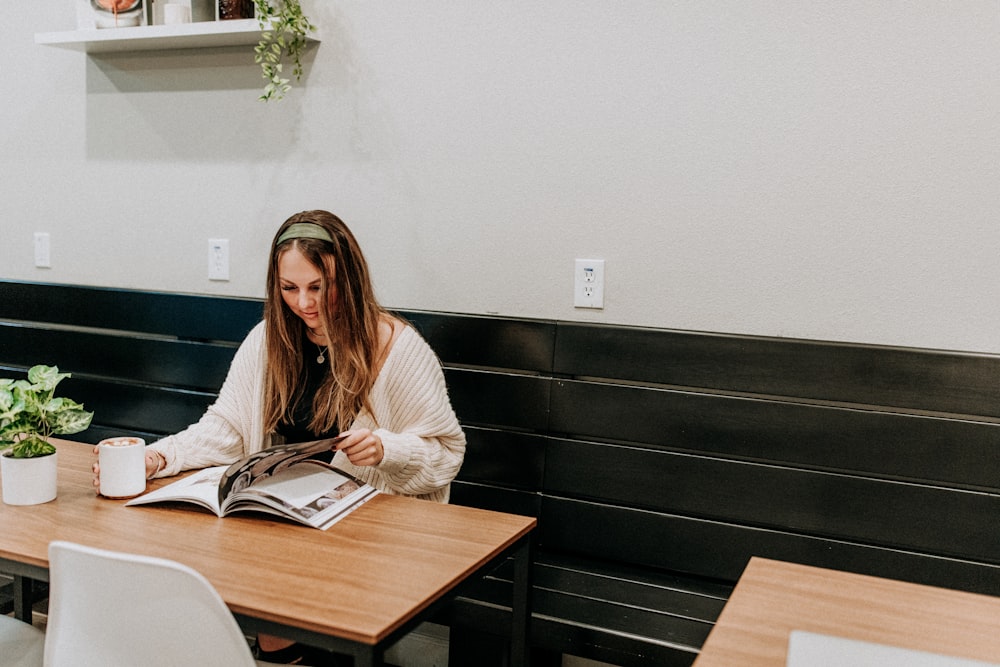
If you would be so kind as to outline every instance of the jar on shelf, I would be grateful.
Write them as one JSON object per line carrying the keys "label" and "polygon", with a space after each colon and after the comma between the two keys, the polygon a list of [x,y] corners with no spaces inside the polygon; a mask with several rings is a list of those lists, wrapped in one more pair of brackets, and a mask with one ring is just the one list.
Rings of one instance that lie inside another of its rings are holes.
{"label": "jar on shelf", "polygon": [[254,18],[254,4],[253,0],[218,0],[219,14],[219,19],[224,20]]}
{"label": "jar on shelf", "polygon": [[156,25],[161,25],[165,23],[166,6],[172,4],[179,4],[189,6],[192,22],[212,22],[216,21],[216,6],[217,0],[146,0],[147,4],[151,5],[151,24]]}
{"label": "jar on shelf", "polygon": [[141,25],[144,21],[144,9],[141,0],[91,0],[94,21],[97,28],[107,28],[130,27]]}

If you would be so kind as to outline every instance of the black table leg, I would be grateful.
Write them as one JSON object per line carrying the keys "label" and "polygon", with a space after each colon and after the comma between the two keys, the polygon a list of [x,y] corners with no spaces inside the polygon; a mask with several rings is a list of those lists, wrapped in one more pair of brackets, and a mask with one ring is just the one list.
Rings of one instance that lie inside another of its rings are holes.
{"label": "black table leg", "polygon": [[384,663],[380,652],[370,647],[367,647],[354,654],[354,667],[382,667]]}
{"label": "black table leg", "polygon": [[514,567],[512,613],[512,620],[510,644],[510,659],[512,667],[527,667],[530,663],[530,645],[529,638],[531,619],[531,603],[532,585],[531,578],[533,555],[532,540],[527,536],[514,554]]}
{"label": "black table leg", "polygon": [[13,575],[13,604],[15,617],[28,623],[32,623],[32,609],[33,603],[32,580],[26,577],[19,575]]}

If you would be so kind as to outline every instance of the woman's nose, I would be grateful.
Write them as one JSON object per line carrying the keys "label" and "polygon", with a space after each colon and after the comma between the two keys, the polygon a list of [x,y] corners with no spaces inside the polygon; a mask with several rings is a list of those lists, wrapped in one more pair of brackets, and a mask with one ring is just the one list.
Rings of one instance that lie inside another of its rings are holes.
{"label": "woman's nose", "polygon": [[308,290],[300,290],[298,301],[300,309],[306,309],[313,304],[314,300],[312,296]]}

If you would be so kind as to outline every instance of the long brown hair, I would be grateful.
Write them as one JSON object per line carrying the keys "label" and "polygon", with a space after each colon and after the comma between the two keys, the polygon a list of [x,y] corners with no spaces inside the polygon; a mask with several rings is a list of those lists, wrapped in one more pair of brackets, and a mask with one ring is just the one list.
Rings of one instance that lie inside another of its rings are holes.
{"label": "long brown hair", "polygon": [[[266,331],[267,365],[263,410],[265,433],[273,433],[281,422],[291,422],[293,410],[303,390],[305,323],[287,307],[282,297],[279,283],[278,264],[282,255],[294,247],[321,272],[320,317],[328,337],[330,371],[313,399],[313,420],[309,427],[317,434],[334,428],[347,429],[362,410],[371,411],[369,392],[376,378],[380,319],[387,312],[376,299],[367,263],[356,239],[343,221],[328,211],[314,210],[295,214],[281,225],[272,242],[267,276],[264,315]],[[332,241],[321,238],[281,238],[290,225],[307,222],[325,230]],[[331,302],[336,293],[336,308]]]}

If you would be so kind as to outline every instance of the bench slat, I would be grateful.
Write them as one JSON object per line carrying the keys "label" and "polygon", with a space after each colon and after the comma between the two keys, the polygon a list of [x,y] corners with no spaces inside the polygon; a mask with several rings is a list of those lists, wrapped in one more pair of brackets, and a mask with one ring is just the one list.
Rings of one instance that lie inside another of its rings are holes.
{"label": "bench slat", "polygon": [[533,492],[501,488],[496,486],[471,483],[458,479],[452,483],[451,496],[449,502],[453,504],[521,515],[538,517],[540,511],[540,498],[538,494]]}
{"label": "bench slat", "polygon": [[219,340],[239,342],[262,317],[262,301],[258,299],[130,290],[111,288],[0,280],[0,319],[54,323],[84,327],[110,328],[130,331],[171,335],[198,340]]}
{"label": "bench slat", "polygon": [[458,478],[465,481],[530,490],[541,488],[543,479],[546,438],[531,433],[513,433],[503,430],[464,426],[467,442],[466,456]]}
{"label": "bench slat", "polygon": [[132,382],[164,385],[213,392],[218,390],[225,378],[236,348],[236,343],[214,344],[170,339],[146,338],[118,333],[97,333],[90,331],[66,330],[0,323],[0,340],[4,341],[4,362],[27,368],[37,363],[60,367],[61,371],[79,375],[112,378],[126,378]]}
{"label": "bench slat", "polygon": [[462,424],[505,427],[517,430],[543,430],[548,422],[548,408],[551,383],[542,377],[504,373],[494,373],[476,370],[445,368],[445,377],[453,407]]}
{"label": "bench slat", "polygon": [[[543,496],[539,525],[542,531],[540,543],[544,549],[576,554],[586,554],[595,559],[626,563],[736,582],[752,555],[985,594],[996,594],[1000,589],[1000,565],[922,554],[875,545],[867,545],[704,519],[644,511],[585,501]],[[588,531],[580,531],[580,525],[588,525]]]}
{"label": "bench slat", "polygon": [[[105,429],[120,430],[120,434],[142,431],[162,436],[180,431],[200,419],[205,410],[215,399],[215,394],[156,387],[123,384],[73,377],[67,379],[60,387],[64,394],[84,404],[86,410],[94,411],[94,424]],[[82,442],[92,441],[88,438]]]}
{"label": "bench slat", "polygon": [[555,324],[551,322],[416,311],[400,311],[400,315],[413,324],[446,364],[491,367],[499,369],[517,369],[524,372],[552,372],[555,338]]}
{"label": "bench slat", "polygon": [[560,380],[553,383],[550,431],[580,435],[588,439],[612,440],[667,447],[678,450],[890,477],[974,488],[1000,489],[1000,423],[910,415],[712,394],[581,381]]}
{"label": "bench slat", "polygon": [[649,329],[563,322],[558,324],[555,373],[576,376],[587,376],[750,393],[1000,417],[1000,356],[880,346]]}

